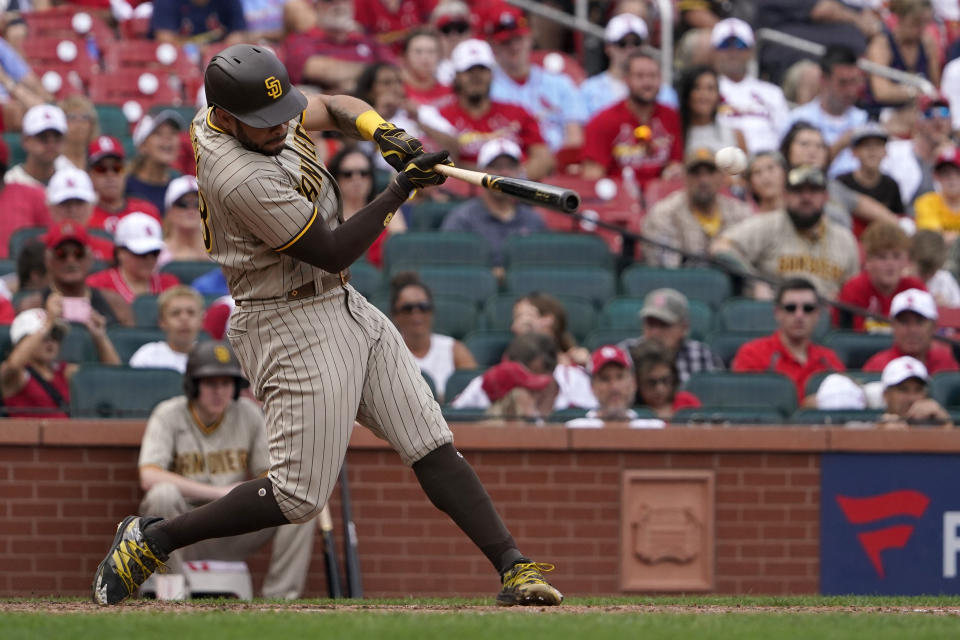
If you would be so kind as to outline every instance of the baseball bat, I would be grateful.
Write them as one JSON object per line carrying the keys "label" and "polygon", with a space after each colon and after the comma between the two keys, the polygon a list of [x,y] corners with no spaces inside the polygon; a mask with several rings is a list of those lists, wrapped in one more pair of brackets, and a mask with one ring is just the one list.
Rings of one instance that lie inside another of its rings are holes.
{"label": "baseball bat", "polygon": [[535,205],[557,210],[566,213],[575,213],[579,207],[581,200],[579,194],[572,190],[524,179],[501,176],[445,165],[433,165],[436,172],[451,178],[455,178],[474,185],[504,193]]}
{"label": "baseball bat", "polygon": [[348,598],[363,598],[363,591],[358,552],[358,544],[356,528],[352,515],[352,503],[349,490],[346,461],[344,461],[340,471],[341,504],[342,512],[345,566]]}
{"label": "baseball bat", "polygon": [[334,599],[343,597],[336,547],[333,532],[333,524],[329,508],[329,505],[325,505],[319,516],[319,525],[321,530],[324,543],[324,553],[326,568],[327,583],[329,596]]}

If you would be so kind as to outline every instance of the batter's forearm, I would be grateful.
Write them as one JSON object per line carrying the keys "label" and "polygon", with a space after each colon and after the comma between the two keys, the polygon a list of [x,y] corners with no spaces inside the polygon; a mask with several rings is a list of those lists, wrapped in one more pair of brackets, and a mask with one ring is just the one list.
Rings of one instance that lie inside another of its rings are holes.
{"label": "batter's forearm", "polygon": [[347,136],[358,140],[366,138],[358,127],[357,118],[362,114],[372,110],[371,106],[364,101],[347,95],[321,95],[310,96],[304,119],[304,127],[309,130],[328,130],[335,129]]}

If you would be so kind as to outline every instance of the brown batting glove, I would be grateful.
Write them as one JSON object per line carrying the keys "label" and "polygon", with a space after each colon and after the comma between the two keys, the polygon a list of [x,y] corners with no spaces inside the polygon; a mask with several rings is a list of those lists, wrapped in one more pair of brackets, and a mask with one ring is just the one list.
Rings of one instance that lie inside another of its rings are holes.
{"label": "brown batting glove", "polygon": [[396,177],[397,184],[409,192],[413,190],[442,184],[447,178],[433,169],[434,165],[442,164],[454,166],[448,157],[449,151],[441,151],[436,153],[422,154],[410,161]]}
{"label": "brown batting glove", "polygon": [[379,125],[373,134],[373,139],[377,144],[384,159],[398,172],[403,171],[405,166],[412,160],[423,153],[423,144],[404,130],[388,122],[384,122]]}

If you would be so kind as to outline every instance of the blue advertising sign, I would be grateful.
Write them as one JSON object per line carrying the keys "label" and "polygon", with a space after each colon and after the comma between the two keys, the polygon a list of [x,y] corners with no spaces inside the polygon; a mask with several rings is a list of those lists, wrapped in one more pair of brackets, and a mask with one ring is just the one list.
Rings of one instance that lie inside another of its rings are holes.
{"label": "blue advertising sign", "polygon": [[821,594],[884,594],[891,595],[960,594],[960,581],[957,576],[960,553],[960,455],[916,455],[826,454],[822,456],[820,561]]}

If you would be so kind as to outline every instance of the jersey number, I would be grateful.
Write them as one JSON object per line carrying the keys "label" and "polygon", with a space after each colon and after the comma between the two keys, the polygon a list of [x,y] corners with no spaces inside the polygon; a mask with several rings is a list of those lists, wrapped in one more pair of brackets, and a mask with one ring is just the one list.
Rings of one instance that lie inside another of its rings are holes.
{"label": "jersey number", "polygon": [[212,243],[210,231],[208,224],[209,216],[209,211],[202,192],[198,191],[199,207],[200,215],[202,226],[202,236],[205,249],[209,253],[212,249]]}

